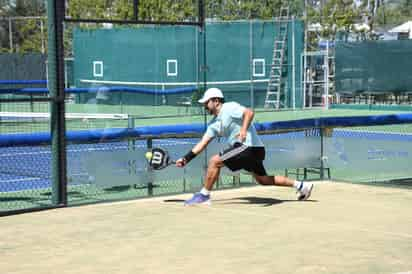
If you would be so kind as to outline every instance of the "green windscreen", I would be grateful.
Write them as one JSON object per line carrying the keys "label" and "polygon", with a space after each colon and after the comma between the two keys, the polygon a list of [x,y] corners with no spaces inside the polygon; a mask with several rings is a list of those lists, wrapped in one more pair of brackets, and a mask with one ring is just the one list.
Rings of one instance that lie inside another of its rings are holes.
{"label": "green windscreen", "polygon": [[[73,64],[75,87],[118,86],[140,88],[159,91],[172,90],[188,87],[197,88],[205,72],[207,85],[220,88],[228,101],[234,100],[246,106],[263,107],[268,85],[273,55],[274,40],[279,34],[279,21],[246,21],[208,22],[203,33],[193,27],[181,26],[150,26],[128,27],[119,26],[111,28],[88,29],[76,27],[73,36],[73,51],[75,56]],[[285,106],[289,107],[302,105],[302,90],[300,85],[301,55],[303,51],[303,21],[293,20],[288,23],[288,33],[285,62],[286,90]],[[158,94],[133,94],[119,93],[110,95],[105,102],[106,105],[114,105],[151,107],[156,106],[168,107],[179,106],[196,102],[196,94],[167,94],[163,97]],[[85,104],[95,98],[96,94],[82,94],[76,98],[78,104]],[[203,57],[205,47],[206,65],[198,64]]]}
{"label": "green windscreen", "polygon": [[367,92],[375,92],[379,93],[388,92],[403,92],[412,90],[412,76],[411,71],[412,61],[412,41],[408,40],[397,40],[395,41],[366,41],[353,43],[343,42],[337,43],[336,48],[336,91],[344,93]]}

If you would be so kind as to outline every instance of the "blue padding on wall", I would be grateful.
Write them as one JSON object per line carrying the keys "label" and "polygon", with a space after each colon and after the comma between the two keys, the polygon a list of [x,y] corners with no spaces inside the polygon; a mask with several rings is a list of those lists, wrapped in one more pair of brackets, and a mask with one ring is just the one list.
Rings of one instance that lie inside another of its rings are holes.
{"label": "blue padding on wall", "polygon": [[49,93],[49,90],[46,88],[17,88],[13,89],[10,88],[6,89],[0,89],[0,94],[17,94],[32,95]]}
{"label": "blue padding on wall", "polygon": [[37,133],[29,133],[7,134],[0,134],[0,146],[7,147],[5,146],[27,145],[38,145],[48,143],[50,142],[50,133],[46,132],[39,132]]}
{"label": "blue padding on wall", "polygon": [[[131,128],[118,128],[98,129],[90,130],[68,131],[66,137],[68,141],[75,142],[85,142],[107,140],[114,140],[129,137],[134,137],[157,136],[163,134],[192,134],[197,133],[201,134],[205,129],[204,124],[184,124],[180,125],[154,126]],[[47,132],[41,132],[37,133],[29,133],[7,134],[0,134],[0,146],[32,145],[47,144],[51,142],[51,135]]]}
{"label": "blue padding on wall", "polygon": [[[258,131],[263,131],[312,128],[329,127],[364,126],[370,126],[396,124],[412,123],[412,114],[398,114],[384,115],[366,116],[344,117],[330,117],[289,121],[275,122],[255,123],[255,126]],[[150,126],[131,128],[118,128],[72,131],[68,131],[67,136],[67,141],[78,142],[86,142],[104,140],[114,140],[129,137],[136,137],[155,136],[167,134],[202,134],[205,130],[204,124],[181,124],[179,125]],[[0,134],[0,146],[31,145],[50,143],[50,133],[39,132],[41,133]]]}
{"label": "blue padding on wall", "polygon": [[151,126],[141,127],[135,128],[133,133],[137,135],[133,136],[146,136],[155,135],[153,136],[164,134],[199,134],[203,133],[206,129],[204,124],[200,124],[198,123],[196,124],[181,124],[177,125],[155,126]]}
{"label": "blue padding on wall", "polygon": [[406,113],[401,114],[380,115],[364,116],[336,117],[330,117],[316,118],[296,120],[291,121],[273,122],[267,122],[254,125],[258,131],[265,131],[287,129],[291,129],[325,127],[344,127],[367,126],[385,125],[392,124],[397,124],[412,123],[412,114]]}
{"label": "blue padding on wall", "polygon": [[46,85],[47,84],[47,80],[0,80],[0,85],[23,85],[38,84],[42,84]]}

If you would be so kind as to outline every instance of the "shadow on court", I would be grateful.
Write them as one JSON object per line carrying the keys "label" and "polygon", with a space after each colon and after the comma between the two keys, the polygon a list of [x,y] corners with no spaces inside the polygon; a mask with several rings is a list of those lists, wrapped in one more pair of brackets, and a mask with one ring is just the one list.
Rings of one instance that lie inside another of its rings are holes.
{"label": "shadow on court", "polygon": [[[223,204],[221,203],[228,204],[248,204],[261,205],[265,207],[276,205],[287,202],[303,202],[301,201],[289,199],[280,199],[264,197],[248,196],[245,197],[239,197],[227,199],[221,199],[213,200],[212,198],[212,204],[216,203]],[[184,203],[185,199],[167,199],[162,202],[169,203]],[[308,200],[304,202],[319,202],[316,200]]]}
{"label": "shadow on court", "polygon": [[[262,197],[249,196],[247,197],[242,197],[223,200],[218,200],[221,201],[225,201],[225,204],[252,204],[266,206],[264,207],[276,205],[287,202],[301,202],[301,201],[289,199],[278,199],[274,198]],[[318,202],[315,200],[308,200],[304,202]]]}

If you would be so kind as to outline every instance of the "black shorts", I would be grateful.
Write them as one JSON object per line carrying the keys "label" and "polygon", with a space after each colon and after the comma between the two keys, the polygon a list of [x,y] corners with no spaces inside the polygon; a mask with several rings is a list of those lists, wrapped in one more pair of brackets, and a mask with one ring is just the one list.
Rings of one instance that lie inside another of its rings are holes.
{"label": "black shorts", "polygon": [[267,175],[266,171],[263,164],[263,160],[265,159],[265,147],[249,147],[243,144],[239,143],[235,143],[232,147],[221,152],[219,155],[223,162],[225,166],[229,168],[232,171],[236,171],[242,169],[254,173],[258,175],[263,176]]}

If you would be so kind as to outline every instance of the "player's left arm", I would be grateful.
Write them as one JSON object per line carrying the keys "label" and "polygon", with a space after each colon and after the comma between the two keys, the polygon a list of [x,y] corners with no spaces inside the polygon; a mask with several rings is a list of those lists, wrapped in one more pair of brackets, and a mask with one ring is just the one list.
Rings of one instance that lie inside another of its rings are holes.
{"label": "player's left arm", "polygon": [[247,132],[247,131],[250,126],[252,122],[254,117],[254,113],[251,109],[247,108],[245,108],[243,112],[242,126],[239,133],[238,138],[241,142],[244,142],[246,140]]}

